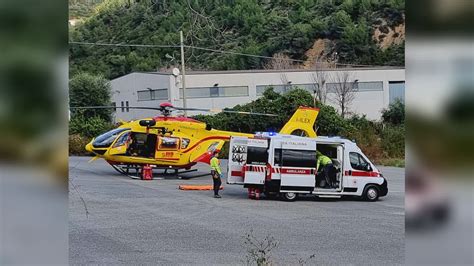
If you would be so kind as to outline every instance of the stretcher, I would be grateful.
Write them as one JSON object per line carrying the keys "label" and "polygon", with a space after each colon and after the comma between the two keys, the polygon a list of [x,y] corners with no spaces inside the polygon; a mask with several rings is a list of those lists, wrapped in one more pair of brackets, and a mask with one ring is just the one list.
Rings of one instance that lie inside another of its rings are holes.
{"label": "stretcher", "polygon": [[[213,190],[213,185],[179,185],[179,189],[182,190]],[[220,186],[220,190],[223,190],[223,186]]]}

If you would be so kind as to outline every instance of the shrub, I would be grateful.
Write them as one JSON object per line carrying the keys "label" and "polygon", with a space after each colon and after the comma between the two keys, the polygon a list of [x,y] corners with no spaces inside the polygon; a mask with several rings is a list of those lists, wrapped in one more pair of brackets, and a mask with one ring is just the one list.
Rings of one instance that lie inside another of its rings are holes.
{"label": "shrub", "polygon": [[243,237],[243,246],[246,250],[246,257],[245,264],[248,265],[266,266],[274,264],[272,258],[271,251],[279,246],[279,242],[275,238],[270,235],[268,235],[264,238],[256,236],[252,230]]}
{"label": "shrub", "polygon": [[86,137],[84,137],[78,134],[72,134],[74,135],[69,135],[69,155],[89,155],[89,154],[85,149],[86,144],[89,143],[90,139]]}
{"label": "shrub", "polygon": [[85,137],[92,138],[112,129],[114,127],[112,123],[108,122],[101,118],[97,116],[91,117],[86,117],[82,115],[75,115],[71,120],[69,124],[69,134],[78,134]]}
{"label": "shrub", "polygon": [[404,158],[405,144],[405,130],[404,126],[386,126],[383,130],[381,135],[382,139],[382,146],[383,150],[386,154],[386,157],[391,158]]}
{"label": "shrub", "polygon": [[316,121],[317,133],[318,135],[329,136],[338,136],[342,135],[349,130],[349,125],[336,110],[336,109],[331,106],[318,103],[318,107],[321,108]]}
{"label": "shrub", "polygon": [[[109,81],[100,75],[94,75],[87,73],[79,73],[71,78],[69,82],[70,105],[74,107],[99,106],[106,106],[110,105],[110,100],[111,96],[110,93],[111,87]],[[74,115],[81,114],[87,117],[98,116],[106,121],[110,121],[112,110],[110,109],[89,109],[77,111],[73,109]]]}
{"label": "shrub", "polygon": [[348,129],[345,133],[344,136],[349,139],[355,141],[361,149],[369,158],[375,162],[379,162],[385,155],[383,151],[380,135],[380,126],[376,122],[368,120],[365,116],[359,116],[355,115],[345,121],[348,123]]}
{"label": "shrub", "polygon": [[390,104],[388,108],[383,110],[382,113],[382,122],[387,123],[395,125],[400,125],[404,123],[405,121],[405,105],[401,100],[397,99],[396,101]]}

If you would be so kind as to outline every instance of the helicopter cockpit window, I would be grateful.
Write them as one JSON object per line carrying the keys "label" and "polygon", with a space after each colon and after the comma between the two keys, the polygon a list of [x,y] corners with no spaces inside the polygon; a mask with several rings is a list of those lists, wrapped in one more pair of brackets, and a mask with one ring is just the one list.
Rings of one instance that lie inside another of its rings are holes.
{"label": "helicopter cockpit window", "polygon": [[92,144],[94,148],[106,148],[110,146],[120,133],[124,132],[122,131],[131,130],[128,128],[118,128],[113,130],[112,130],[105,133],[97,137]]}
{"label": "helicopter cockpit window", "polygon": [[160,149],[178,149],[179,139],[177,138],[167,137],[163,137],[161,138]]}
{"label": "helicopter cockpit window", "polygon": [[113,147],[119,147],[125,145],[128,140],[130,136],[130,132],[126,132],[122,134],[117,140],[114,144]]}
{"label": "helicopter cockpit window", "polygon": [[188,146],[190,142],[190,139],[184,138],[183,138],[181,142],[181,149],[186,149]]}

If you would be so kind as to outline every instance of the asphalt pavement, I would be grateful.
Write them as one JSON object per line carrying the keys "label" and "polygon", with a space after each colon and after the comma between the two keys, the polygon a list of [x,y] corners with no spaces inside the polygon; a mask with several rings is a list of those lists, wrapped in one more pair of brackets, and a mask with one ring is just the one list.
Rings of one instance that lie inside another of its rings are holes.
{"label": "asphalt pavement", "polygon": [[[260,240],[267,236],[272,237],[278,245],[271,252],[270,258],[277,265],[296,265],[300,259],[311,265],[344,265],[348,264],[391,265],[404,263],[404,190],[405,176],[403,168],[379,167],[388,181],[389,194],[376,202],[368,202],[346,199],[327,199],[312,197],[305,197],[293,202],[274,200],[251,200],[247,198],[247,191],[242,186],[225,184],[221,199],[214,199],[212,191],[178,191],[179,184],[212,184],[211,176],[202,176],[188,180],[180,179],[169,179],[146,181],[131,179],[116,172],[103,159],[88,163],[89,157],[70,157],[69,209],[69,260],[71,264],[195,264],[199,265],[222,264],[245,264],[248,246],[244,244],[244,236],[249,233]],[[199,172],[186,174],[188,177],[207,171],[208,165],[198,165]]]}

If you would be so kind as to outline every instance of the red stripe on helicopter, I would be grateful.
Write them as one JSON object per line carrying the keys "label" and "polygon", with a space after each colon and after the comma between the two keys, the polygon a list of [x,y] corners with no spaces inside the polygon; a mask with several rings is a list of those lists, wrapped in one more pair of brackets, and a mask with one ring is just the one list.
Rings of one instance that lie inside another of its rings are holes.
{"label": "red stripe on helicopter", "polygon": [[196,146],[205,141],[214,139],[219,140],[228,140],[231,138],[228,136],[211,136],[213,137],[209,137],[202,139],[186,150],[181,153],[186,153],[194,149]]}
{"label": "red stripe on helicopter", "polygon": [[378,177],[381,175],[377,172],[371,171],[372,172],[358,171],[345,171],[345,175],[348,176],[368,177]]}

